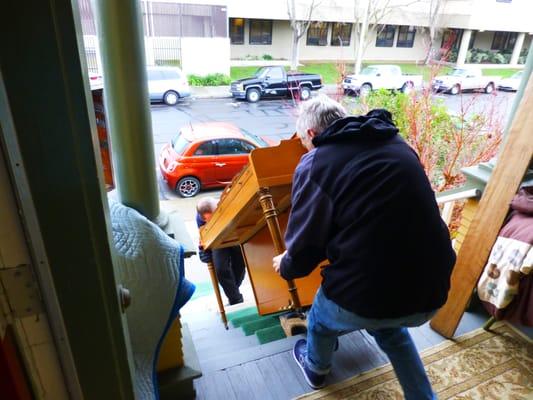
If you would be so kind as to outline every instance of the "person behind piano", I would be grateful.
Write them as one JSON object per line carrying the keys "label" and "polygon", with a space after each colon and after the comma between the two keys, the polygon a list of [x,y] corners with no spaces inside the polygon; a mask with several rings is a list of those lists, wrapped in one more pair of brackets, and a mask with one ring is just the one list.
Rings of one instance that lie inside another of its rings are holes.
{"label": "person behind piano", "polygon": [[322,283],[316,294],[308,316],[307,340],[301,338],[294,346],[293,355],[310,386],[316,389],[325,386],[325,379],[330,370],[335,344],[339,334],[365,328],[389,358],[407,399],[437,399],[407,328],[425,324],[446,301],[455,257],[447,227],[441,219],[432,188],[415,151],[400,137],[389,112],[383,109],[373,110],[362,116],[349,116],[340,104],[324,95],[303,103],[295,127],[303,145],[309,150],[301,159],[295,171],[291,196],[292,205],[285,237],[287,251],[273,259],[273,267],[285,280],[307,276],[326,257],[331,264],[322,270]]}
{"label": "person behind piano", "polygon": [[[212,261],[216,272],[217,278],[227,298],[230,305],[238,304],[243,302],[243,297],[239,289],[245,275],[245,263],[239,246],[210,250],[204,250],[200,243],[199,250],[199,256],[202,262],[208,263]],[[199,228],[207,223],[216,209],[218,202],[215,198],[209,197],[201,199],[197,204],[197,210],[196,221]]]}

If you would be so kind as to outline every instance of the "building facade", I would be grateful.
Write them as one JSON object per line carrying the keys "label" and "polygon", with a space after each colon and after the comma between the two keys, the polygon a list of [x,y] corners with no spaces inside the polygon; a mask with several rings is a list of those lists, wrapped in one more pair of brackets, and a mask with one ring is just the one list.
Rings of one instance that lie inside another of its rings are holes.
{"label": "building facade", "polygon": [[[528,16],[533,14],[533,2],[526,0],[446,0],[437,20],[438,31],[435,46],[448,46],[455,50],[453,55],[459,65],[467,63],[468,50],[476,49],[504,54],[506,63],[515,64],[522,61],[531,41],[533,26]],[[368,61],[385,61],[416,62],[424,60],[430,47],[429,30],[429,0],[410,2],[404,0],[380,1],[369,1],[369,25],[376,27],[370,30],[365,43],[364,59]],[[227,0],[231,59],[261,58],[267,55],[279,59],[289,59],[291,54],[292,30],[285,0],[249,1]],[[339,60],[353,60],[355,54],[356,24],[362,22],[364,11],[364,1],[342,0],[321,2],[313,11],[311,17],[312,23],[307,33],[300,40],[300,61],[313,62]],[[306,20],[312,0],[296,1],[297,19]]]}
{"label": "building facade", "polygon": [[[187,74],[205,75],[211,73],[229,74],[230,65],[254,64],[260,60],[288,62],[291,56],[293,37],[287,0],[140,0],[140,6],[145,34],[146,61],[148,65],[169,64],[180,65]],[[425,60],[431,47],[429,14],[430,0],[299,0],[295,0],[294,15],[296,20],[310,20],[309,29],[299,41],[299,61],[303,63],[343,61],[348,62],[355,60],[357,34],[362,24],[367,6],[369,31],[364,42],[364,61],[369,62],[400,62],[415,63]],[[533,36],[533,24],[529,18],[533,13],[533,0],[444,0],[443,6],[435,24],[437,34],[433,42],[432,55],[438,59],[446,53],[445,59],[459,65],[473,63],[518,65],[523,63]],[[89,70],[97,71],[98,47],[95,25],[89,0],[79,0]]]}

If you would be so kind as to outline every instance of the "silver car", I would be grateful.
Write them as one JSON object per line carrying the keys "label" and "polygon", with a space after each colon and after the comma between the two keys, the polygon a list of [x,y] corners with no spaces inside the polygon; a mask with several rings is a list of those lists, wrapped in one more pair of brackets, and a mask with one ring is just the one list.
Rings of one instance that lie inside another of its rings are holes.
{"label": "silver car", "polygon": [[148,84],[149,96],[151,101],[162,101],[168,105],[175,105],[182,98],[190,96],[190,89],[185,74],[177,67],[147,67]]}

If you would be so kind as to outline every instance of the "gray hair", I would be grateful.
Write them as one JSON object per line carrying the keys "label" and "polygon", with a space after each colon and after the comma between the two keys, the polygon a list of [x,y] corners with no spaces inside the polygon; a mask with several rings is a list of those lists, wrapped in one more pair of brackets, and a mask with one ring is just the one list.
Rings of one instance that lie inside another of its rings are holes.
{"label": "gray hair", "polygon": [[201,216],[205,213],[210,213],[214,212],[217,207],[218,203],[218,200],[212,197],[206,197],[199,200],[196,207],[197,211]]}
{"label": "gray hair", "polygon": [[325,95],[322,94],[306,102],[301,103],[299,111],[299,116],[296,123],[296,129],[299,137],[304,137],[308,129],[312,129],[318,134],[322,133],[328,126],[336,120],[347,116],[348,114],[342,105]]}

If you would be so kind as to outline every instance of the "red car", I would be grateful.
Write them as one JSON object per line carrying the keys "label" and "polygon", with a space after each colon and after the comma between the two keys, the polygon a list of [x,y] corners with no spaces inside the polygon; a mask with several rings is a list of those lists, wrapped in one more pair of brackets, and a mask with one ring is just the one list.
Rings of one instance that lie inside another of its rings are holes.
{"label": "red car", "polygon": [[211,122],[185,126],[171,142],[163,147],[159,159],[159,164],[162,175],[169,187],[182,197],[193,197],[203,188],[209,188],[225,186],[248,163],[248,153],[258,147],[266,147],[273,144],[252,134],[245,133],[232,124]]}

